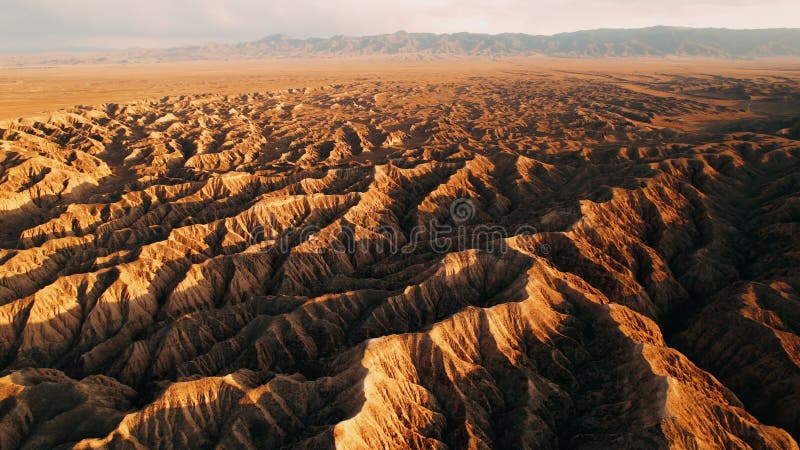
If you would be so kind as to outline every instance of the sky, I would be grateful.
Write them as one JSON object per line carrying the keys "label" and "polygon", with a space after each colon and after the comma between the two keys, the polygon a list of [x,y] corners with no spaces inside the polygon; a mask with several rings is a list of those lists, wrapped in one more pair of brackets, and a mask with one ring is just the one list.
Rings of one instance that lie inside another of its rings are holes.
{"label": "sky", "polygon": [[486,33],[519,32],[531,34],[546,34],[600,28],[633,28],[657,25],[740,28],[800,27],[800,0],[526,0],[378,0],[366,1],[344,0],[75,0],[0,0],[0,50],[11,51],[93,48],[166,47],[217,42],[239,42],[255,40],[271,34],[284,34],[294,37],[327,37],[340,34],[357,36],[390,33],[397,31],[447,33],[464,31]]}

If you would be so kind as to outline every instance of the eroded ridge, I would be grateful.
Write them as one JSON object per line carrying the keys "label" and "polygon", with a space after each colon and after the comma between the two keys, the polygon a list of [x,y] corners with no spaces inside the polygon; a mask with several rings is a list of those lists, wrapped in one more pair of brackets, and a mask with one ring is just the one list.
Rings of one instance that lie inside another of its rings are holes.
{"label": "eroded ridge", "polygon": [[[781,79],[735,79],[706,76],[662,79],[508,74],[448,82],[366,82],[228,97],[208,95],[75,108],[41,121],[16,121],[1,131],[0,192],[0,448],[522,448],[620,448],[628,446],[690,448],[796,448],[800,432],[800,226],[800,121],[774,115],[777,104],[799,98],[796,85]],[[439,240],[432,225],[458,234]]]}

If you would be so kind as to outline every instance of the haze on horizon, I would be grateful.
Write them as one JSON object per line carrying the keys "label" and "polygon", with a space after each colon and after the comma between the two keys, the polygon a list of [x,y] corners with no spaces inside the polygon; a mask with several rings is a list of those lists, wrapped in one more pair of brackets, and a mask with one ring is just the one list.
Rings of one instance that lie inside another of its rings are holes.
{"label": "haze on horizon", "polygon": [[223,2],[212,0],[142,0],[121,2],[112,6],[102,0],[81,0],[70,2],[51,0],[6,0],[0,19],[0,51],[29,51],[89,48],[163,47],[220,42],[237,42],[253,40],[272,34],[284,34],[294,37],[329,37],[335,35],[368,35],[390,33],[397,31],[447,33],[458,32],[551,34],[597,28],[634,28],[659,25],[699,27],[750,28],[800,27],[800,3],[796,0],[707,0],[701,3],[691,0],[656,1],[606,0],[598,2],[586,0],[492,0],[380,0],[369,2],[350,0],[304,0],[265,2],[250,0],[234,0]]}

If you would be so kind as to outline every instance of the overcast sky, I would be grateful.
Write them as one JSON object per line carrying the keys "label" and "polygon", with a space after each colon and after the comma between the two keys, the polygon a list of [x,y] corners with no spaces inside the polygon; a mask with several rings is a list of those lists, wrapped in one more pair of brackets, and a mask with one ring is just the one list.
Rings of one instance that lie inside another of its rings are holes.
{"label": "overcast sky", "polygon": [[517,32],[544,34],[598,28],[628,28],[658,25],[705,26],[739,28],[800,27],[800,0],[497,0],[262,0],[0,0],[0,50],[59,49],[82,47],[158,47],[217,42],[236,42],[254,40],[270,34],[285,34],[295,37],[326,37],[338,34],[357,35],[391,33],[398,30],[446,33],[463,31],[492,33]]}

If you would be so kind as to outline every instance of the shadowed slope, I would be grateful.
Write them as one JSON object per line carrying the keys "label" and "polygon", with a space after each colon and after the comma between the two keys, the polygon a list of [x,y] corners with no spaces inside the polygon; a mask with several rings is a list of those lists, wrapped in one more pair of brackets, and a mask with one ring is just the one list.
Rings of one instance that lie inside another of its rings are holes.
{"label": "shadowed slope", "polygon": [[[784,125],[785,117],[748,112],[746,102],[766,103],[798,94],[775,80],[666,76],[656,84],[643,79],[600,81],[594,76],[506,75],[454,83],[366,82],[238,96],[196,96],[77,108],[42,121],[16,121],[0,132],[5,157],[0,165],[2,244],[0,251],[0,440],[3,448],[71,447],[150,448],[572,448],[645,447],[702,448],[796,448],[800,363],[797,240],[800,146]],[[709,98],[702,92],[725,92],[740,85],[750,100]],[[681,84],[704,89],[675,92]]]}

